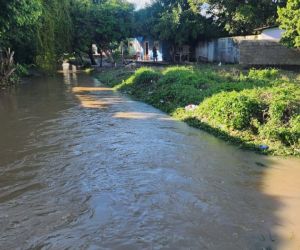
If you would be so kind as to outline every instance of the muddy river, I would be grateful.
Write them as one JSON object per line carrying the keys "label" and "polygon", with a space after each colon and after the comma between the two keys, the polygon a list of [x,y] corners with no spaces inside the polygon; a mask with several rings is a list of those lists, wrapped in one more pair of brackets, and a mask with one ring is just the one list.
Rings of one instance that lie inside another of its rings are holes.
{"label": "muddy river", "polygon": [[37,78],[28,80],[21,87],[0,91],[0,249],[85,249],[89,250],[104,249],[128,250],[143,249],[196,249],[228,250],[243,249],[279,249],[300,250],[300,160],[260,156],[250,152],[240,150],[206,133],[176,121],[150,106],[130,99],[105,87],[89,76],[66,73],[52,78]]}

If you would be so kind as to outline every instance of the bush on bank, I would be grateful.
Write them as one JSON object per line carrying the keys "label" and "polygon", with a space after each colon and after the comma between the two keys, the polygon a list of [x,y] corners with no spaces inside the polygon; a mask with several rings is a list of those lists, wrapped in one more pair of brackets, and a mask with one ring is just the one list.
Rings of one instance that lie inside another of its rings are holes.
{"label": "bush on bank", "polygon": [[[114,73],[119,76],[120,72],[109,72],[98,75],[99,80],[107,79],[107,75],[115,79],[110,82],[116,89],[125,92],[140,100],[147,102],[181,120],[185,121],[195,127],[202,128],[222,138],[240,145],[241,147],[250,148],[266,153],[280,155],[300,155],[300,95],[299,82],[284,78],[279,70],[273,69],[266,69],[260,70],[252,69],[247,72],[243,72],[235,69],[216,69],[209,67],[198,68],[192,67],[170,67],[162,69],[147,68],[143,67],[128,75],[122,74],[123,78],[113,77]],[[190,104],[197,104],[196,110],[186,110],[185,107]]]}

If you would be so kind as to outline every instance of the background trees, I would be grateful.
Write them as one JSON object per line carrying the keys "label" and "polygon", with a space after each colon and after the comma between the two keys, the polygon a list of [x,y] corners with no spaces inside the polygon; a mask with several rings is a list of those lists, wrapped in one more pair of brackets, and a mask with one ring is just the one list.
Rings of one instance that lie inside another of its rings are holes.
{"label": "background trees", "polygon": [[231,35],[240,35],[251,34],[255,28],[272,25],[276,24],[277,14],[277,8],[280,7],[285,6],[287,0],[218,0],[188,0],[195,8],[204,9],[208,16],[212,16],[217,23],[221,27]]}
{"label": "background trees", "polygon": [[73,50],[79,53],[87,53],[90,57],[92,64],[95,63],[93,58],[91,49],[93,44],[96,44],[100,50],[100,52],[111,49],[124,39],[131,36],[133,24],[133,13],[134,9],[133,5],[121,0],[101,1],[97,2],[74,0],[71,12],[72,14],[74,32],[73,41]]}
{"label": "background trees", "polygon": [[56,68],[57,62],[61,57],[64,53],[71,52],[71,43],[73,35],[73,25],[72,20],[70,14],[70,0],[40,0],[42,7],[42,11],[40,16],[39,21],[36,26],[36,38],[37,44],[35,61],[38,66],[47,71],[54,71]]}
{"label": "background trees", "polygon": [[18,61],[22,63],[29,63],[33,61],[35,53],[36,45],[36,41],[35,37],[36,33],[36,26],[41,15],[42,11],[42,5],[40,0],[12,0],[8,1],[4,0],[0,0],[0,48],[12,47],[15,52],[15,56]]}
{"label": "background trees", "polygon": [[24,63],[28,64],[35,63],[42,68],[48,71],[55,69],[56,62],[60,55],[64,51],[68,51],[68,46],[71,35],[71,22],[69,16],[69,0],[12,0],[10,1],[0,0],[0,48],[11,47],[15,52],[16,60],[20,63]]}
{"label": "background trees", "polygon": [[91,55],[91,45],[94,43],[98,45],[100,49],[105,50],[110,49],[123,39],[130,36],[133,25],[133,13],[134,9],[133,5],[124,0],[21,0],[12,0],[10,1],[0,0],[0,48],[5,48],[10,47],[15,51],[16,58],[18,62],[27,64],[34,63],[46,71],[55,71],[57,63],[64,53],[80,52],[84,52]]}
{"label": "background trees", "polygon": [[151,35],[158,39],[168,42],[173,48],[185,44],[193,44],[200,38],[207,38],[216,37],[225,33],[217,26],[212,17],[206,16],[194,5],[188,0],[155,0],[151,6],[139,11],[135,15],[135,32],[139,35]]}
{"label": "background trees", "polygon": [[278,12],[279,16],[278,22],[279,21],[281,25],[280,27],[285,30],[282,41],[285,44],[290,47],[300,47],[300,0],[288,0],[287,6],[283,8],[279,8]]}

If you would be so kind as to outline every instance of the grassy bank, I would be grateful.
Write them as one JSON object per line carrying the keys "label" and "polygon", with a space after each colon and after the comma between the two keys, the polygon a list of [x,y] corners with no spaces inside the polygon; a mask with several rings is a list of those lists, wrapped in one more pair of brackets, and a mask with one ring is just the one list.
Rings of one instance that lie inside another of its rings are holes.
{"label": "grassy bank", "polygon": [[111,70],[96,75],[100,81],[114,88],[146,102],[168,113],[177,119],[187,122],[191,126],[203,129],[225,140],[245,148],[249,148],[266,154],[283,155],[300,155],[300,93],[299,76],[286,71],[280,71],[273,69],[243,71],[232,67],[221,67],[204,66],[200,67],[169,67],[161,69],[151,68],[141,68],[135,71],[131,71],[123,69]]}

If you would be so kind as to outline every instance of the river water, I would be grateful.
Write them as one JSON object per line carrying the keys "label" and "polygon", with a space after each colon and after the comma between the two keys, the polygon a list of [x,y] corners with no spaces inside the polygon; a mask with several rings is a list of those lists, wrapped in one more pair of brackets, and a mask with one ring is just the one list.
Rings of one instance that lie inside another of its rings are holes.
{"label": "river water", "polygon": [[125,249],[196,249],[230,250],[239,249],[300,249],[300,159],[284,159],[260,156],[253,153],[240,150],[206,133],[176,121],[150,106],[130,99],[105,87],[89,76],[66,73],[52,78],[34,78],[17,88],[0,91],[0,249]]}

